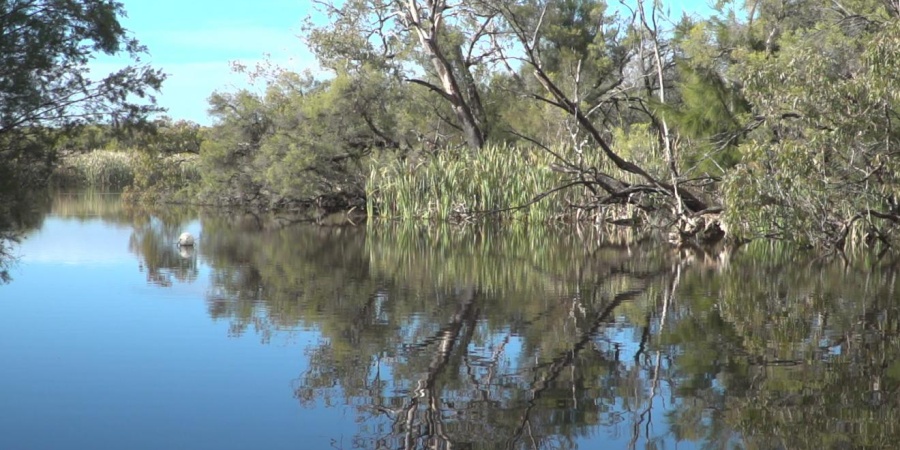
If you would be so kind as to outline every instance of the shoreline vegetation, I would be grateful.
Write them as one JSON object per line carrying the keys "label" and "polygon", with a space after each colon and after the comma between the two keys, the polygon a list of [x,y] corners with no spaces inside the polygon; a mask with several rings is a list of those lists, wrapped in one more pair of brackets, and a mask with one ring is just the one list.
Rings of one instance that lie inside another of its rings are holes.
{"label": "shoreline vegetation", "polygon": [[[124,189],[126,201],[201,204],[257,210],[303,211],[308,222],[340,221],[340,217],[458,223],[492,220],[507,223],[583,222],[655,229],[679,246],[773,240],[834,252],[867,247],[880,254],[897,248],[900,229],[900,87],[893,81],[900,68],[900,6],[894,2],[857,0],[835,6],[812,2],[721,2],[708,17],[668,17],[657,3],[639,0],[614,9],[601,0],[410,1],[390,11],[384,2],[328,0],[318,3],[326,22],[306,25],[302,36],[318,59],[322,74],[291,72],[268,62],[255,67],[233,65],[259,88],[213,92],[209,98],[210,127],[162,116],[149,93],[161,89],[164,73],[138,64],[99,84],[83,83],[86,95],[75,107],[53,96],[73,86],[42,86],[36,76],[8,89],[32,99],[9,107],[19,119],[2,123],[2,171],[11,185],[85,186]],[[95,16],[49,16],[25,2],[15,2],[23,14],[54,29],[94,32],[39,51],[83,67],[93,52],[142,54],[145,50],[115,20],[95,23]],[[53,74],[53,58],[20,61],[27,72]],[[113,19],[125,14],[120,4],[76,0],[77,5],[105,8]],[[3,36],[23,51],[39,52],[25,36]],[[79,39],[95,39],[97,47],[78,47]],[[60,105],[51,114],[35,105]]]}

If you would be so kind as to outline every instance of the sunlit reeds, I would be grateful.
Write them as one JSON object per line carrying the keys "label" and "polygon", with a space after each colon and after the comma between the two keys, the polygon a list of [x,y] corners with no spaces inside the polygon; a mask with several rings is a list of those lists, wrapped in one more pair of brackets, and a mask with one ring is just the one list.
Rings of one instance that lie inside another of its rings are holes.
{"label": "sunlit reeds", "polygon": [[148,186],[140,186],[145,190],[153,184],[164,182],[166,187],[183,186],[200,180],[199,155],[193,154],[178,154],[159,156],[140,152],[136,150],[121,151],[107,150],[96,150],[91,152],[66,155],[61,158],[51,180],[53,185],[63,187],[86,187],[110,190],[119,190],[131,186],[139,181]]}
{"label": "sunlit reeds", "polygon": [[103,150],[97,150],[87,153],[72,154],[62,157],[53,175],[52,182],[59,186],[85,186],[99,188],[120,189],[131,184],[134,179],[134,154],[130,152]]}
{"label": "sunlit reeds", "polygon": [[373,169],[367,183],[367,193],[370,215],[376,212],[379,216],[388,218],[463,221],[469,219],[488,216],[503,219],[538,221],[550,221],[570,218],[579,211],[573,206],[586,204],[590,200],[583,187],[577,186],[551,193],[554,189],[575,182],[570,176],[553,170],[553,164],[561,163],[555,156],[543,150],[499,145],[490,145],[478,151],[459,149],[446,149],[435,155],[404,160]]}

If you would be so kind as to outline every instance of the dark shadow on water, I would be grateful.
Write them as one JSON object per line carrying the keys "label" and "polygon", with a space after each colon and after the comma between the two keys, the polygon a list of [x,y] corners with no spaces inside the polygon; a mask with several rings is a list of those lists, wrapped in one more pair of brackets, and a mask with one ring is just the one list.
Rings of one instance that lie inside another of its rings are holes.
{"label": "dark shadow on water", "polygon": [[12,188],[4,190],[0,189],[0,284],[11,282],[10,268],[16,263],[16,247],[28,230],[35,229],[39,227],[49,208],[50,197],[46,192],[23,189]]}

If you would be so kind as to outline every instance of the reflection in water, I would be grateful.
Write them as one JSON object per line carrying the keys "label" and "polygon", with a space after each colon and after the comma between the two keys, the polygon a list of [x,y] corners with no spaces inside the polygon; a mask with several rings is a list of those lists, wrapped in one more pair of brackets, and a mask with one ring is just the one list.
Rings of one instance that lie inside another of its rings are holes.
{"label": "reflection in water", "polygon": [[129,250],[141,259],[140,270],[146,273],[148,282],[162,287],[171,286],[174,281],[189,282],[196,280],[198,275],[198,260],[193,250],[176,246],[177,237],[190,222],[196,219],[196,211],[185,207],[168,206],[163,208],[149,209],[121,202],[120,194],[102,193],[89,191],[83,192],[55,193],[49,206],[54,215],[64,218],[84,221],[101,219],[107,223],[130,226],[133,230],[128,243]]}
{"label": "reflection in water", "polygon": [[178,222],[169,222],[153,217],[148,220],[135,223],[133,233],[129,242],[129,250],[142,257],[143,263],[140,270],[146,271],[148,282],[164,287],[172,285],[173,279],[183,283],[196,280],[199,272],[197,256],[193,248],[189,248],[177,246],[173,237],[181,232],[182,224]]}
{"label": "reflection in water", "polygon": [[5,190],[0,185],[0,284],[8,283],[11,279],[9,271],[11,266],[16,260],[16,244],[20,241],[27,230],[39,227],[47,208],[48,198],[44,193],[17,189],[9,191]]}
{"label": "reflection in water", "polygon": [[658,446],[671,441],[696,441],[713,448],[807,448],[887,445],[898,437],[900,361],[894,272],[861,261],[859,266],[817,263],[787,248],[760,245],[721,255],[675,255],[666,247],[649,244],[630,246],[554,229],[511,230],[424,228],[294,228],[255,231],[223,220],[205,220],[203,230],[216,231],[200,250],[213,269],[215,290],[208,296],[211,316],[231,318],[235,334],[252,326],[265,340],[280,329],[315,328],[326,339],[306,350],[312,367],[295,381],[295,395],[304,405],[353,404],[361,426],[355,441],[369,448],[573,448],[591,438],[613,438],[630,447]]}
{"label": "reflection in water", "polygon": [[[313,329],[319,337],[302,350],[309,366],[293,380],[292,391],[300,404],[310,408],[350,408],[357,424],[352,445],[367,448],[571,448],[606,442],[625,448],[672,448],[690,442],[706,448],[886,448],[900,440],[900,319],[895,271],[890,266],[861,258],[850,263],[815,260],[782,246],[754,245],[729,254],[679,254],[662,245],[629,237],[623,239],[565,228],[515,227],[501,231],[485,227],[287,227],[250,215],[202,214],[202,236],[195,251],[181,253],[174,239],[198,217],[191,210],[134,211],[113,203],[102,208],[103,219],[133,227],[129,249],[140,258],[149,282],[162,288],[210,277],[206,300],[210,318],[229,321],[231,335],[256,333],[265,343],[280,333]],[[89,213],[69,204],[71,214]]]}

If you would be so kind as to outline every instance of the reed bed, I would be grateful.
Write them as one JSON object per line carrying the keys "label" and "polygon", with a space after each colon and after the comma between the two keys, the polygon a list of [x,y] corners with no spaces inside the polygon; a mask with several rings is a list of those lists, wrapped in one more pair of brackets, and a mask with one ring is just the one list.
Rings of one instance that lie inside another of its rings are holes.
{"label": "reed bed", "polygon": [[102,150],[95,150],[87,153],[70,154],[62,157],[53,174],[51,181],[53,185],[63,187],[86,187],[110,190],[118,190],[135,185],[139,180],[142,184],[141,189],[182,187],[200,180],[200,167],[199,154],[178,154],[159,156],[143,153],[137,150],[122,151]]}
{"label": "reed bed", "polygon": [[59,165],[54,171],[52,178],[53,184],[60,186],[85,186],[97,188],[120,189],[131,184],[134,179],[134,166],[135,158],[132,152],[101,150],[96,150],[91,152],[67,155],[61,158]]}
{"label": "reed bed", "polygon": [[447,149],[434,156],[423,157],[411,162],[412,158],[373,169],[367,183],[368,210],[370,215],[377,213],[380,217],[405,219],[424,219],[442,221],[458,221],[487,216],[503,219],[543,222],[570,218],[578,211],[571,206],[586,204],[590,199],[584,188],[577,186],[548,194],[552,190],[574,181],[564,174],[552,170],[551,165],[560,162],[548,152],[529,148],[500,145],[490,145],[476,152],[462,149]]}

